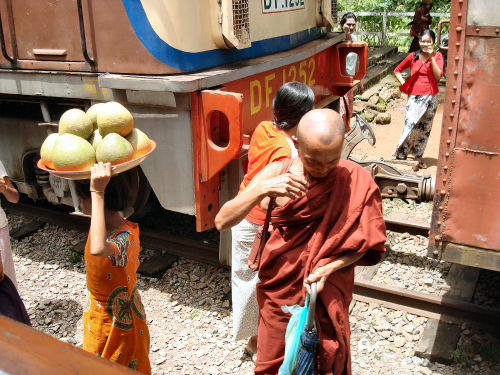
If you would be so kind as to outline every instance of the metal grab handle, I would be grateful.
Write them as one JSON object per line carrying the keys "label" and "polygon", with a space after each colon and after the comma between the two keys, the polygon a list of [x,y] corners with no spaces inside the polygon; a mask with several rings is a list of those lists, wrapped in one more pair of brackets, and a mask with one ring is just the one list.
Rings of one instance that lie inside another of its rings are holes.
{"label": "metal grab handle", "polygon": [[441,46],[441,39],[442,25],[445,23],[450,23],[450,19],[443,19],[445,20],[441,20],[438,24],[438,27],[436,39],[437,44],[439,49],[448,50],[448,46]]}
{"label": "metal grab handle", "polygon": [[6,48],[2,22],[1,13],[0,14],[0,41],[2,53],[5,58],[12,64],[16,63],[15,62],[15,58],[12,57],[8,55]]}
{"label": "metal grab handle", "polygon": [[315,314],[315,308],[317,297],[317,282],[314,282],[310,284],[311,292],[309,303],[307,319],[305,329],[309,331],[313,329],[314,328]]}
{"label": "metal grab handle", "polygon": [[77,0],[78,15],[79,19],[80,32],[83,55],[85,59],[90,65],[94,66],[96,63],[94,59],[89,56],[86,44],[86,40],[84,23],[82,6],[82,2],[81,0]]}

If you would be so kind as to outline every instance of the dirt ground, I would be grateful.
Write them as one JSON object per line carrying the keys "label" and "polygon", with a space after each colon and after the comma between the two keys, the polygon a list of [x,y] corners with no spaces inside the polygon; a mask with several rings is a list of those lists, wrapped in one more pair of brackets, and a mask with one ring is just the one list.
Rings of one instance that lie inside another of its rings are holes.
{"label": "dirt ground", "polygon": [[[412,168],[416,163],[411,156],[406,160],[397,160],[392,155],[403,129],[405,117],[405,109],[407,97],[404,93],[400,99],[396,99],[390,102],[387,107],[387,113],[391,113],[391,123],[387,125],[377,125],[374,121],[370,124],[376,136],[376,144],[372,146],[365,140],[359,143],[350,156],[360,160],[383,160],[389,162],[399,169],[406,172],[413,173]],[[445,80],[439,82],[438,106],[429,140],[423,156],[424,161],[427,165],[427,169],[422,169],[417,172],[418,175],[429,174],[436,175],[436,167],[439,150],[439,145],[442,123],[443,107],[445,95]],[[389,75],[373,87],[369,89],[371,91],[381,87],[386,83],[394,79],[393,75]]]}

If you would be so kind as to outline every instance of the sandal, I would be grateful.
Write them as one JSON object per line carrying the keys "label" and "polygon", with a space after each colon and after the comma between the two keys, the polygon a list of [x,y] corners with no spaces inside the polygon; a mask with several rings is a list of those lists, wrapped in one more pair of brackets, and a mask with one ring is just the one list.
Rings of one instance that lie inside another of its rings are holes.
{"label": "sandal", "polygon": [[244,350],[247,355],[249,355],[250,358],[254,364],[256,363],[257,355],[257,353],[255,353],[250,350],[249,350],[246,346]]}

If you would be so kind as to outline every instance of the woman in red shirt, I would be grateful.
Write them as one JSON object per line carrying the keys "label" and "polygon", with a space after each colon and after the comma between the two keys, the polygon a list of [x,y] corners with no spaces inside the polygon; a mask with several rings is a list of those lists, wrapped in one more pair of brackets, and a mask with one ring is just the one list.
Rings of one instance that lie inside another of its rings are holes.
{"label": "woman in red shirt", "polygon": [[[439,93],[437,82],[443,74],[443,56],[438,52],[434,52],[435,33],[428,29],[423,31],[419,39],[420,50],[409,54],[395,69],[394,73],[401,84],[401,91],[409,95],[406,107],[406,115],[404,128],[394,153],[397,159],[404,160],[408,154],[413,154],[419,162],[413,169],[427,168],[422,158],[430,133],[438,102],[437,94]],[[406,82],[403,78],[401,72],[411,67],[411,76]]]}

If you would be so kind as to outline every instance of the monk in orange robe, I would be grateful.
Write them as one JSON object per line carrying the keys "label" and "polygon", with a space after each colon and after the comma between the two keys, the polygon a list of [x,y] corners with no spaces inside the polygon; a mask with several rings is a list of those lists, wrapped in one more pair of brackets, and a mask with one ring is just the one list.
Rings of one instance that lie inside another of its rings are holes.
{"label": "monk in orange robe", "polygon": [[299,123],[297,133],[299,159],[295,159],[288,173],[281,174],[281,162],[271,164],[260,172],[242,193],[222,207],[216,220],[221,228],[233,224],[256,203],[263,200],[261,204],[265,208],[267,196],[277,196],[277,207],[272,211],[271,222],[274,229],[263,251],[259,271],[260,282],[257,286],[257,296],[260,309],[256,374],[277,374],[284,357],[285,333],[290,316],[280,308],[284,305],[304,304],[306,292],[311,282],[317,282],[319,296],[316,308],[316,320],[320,341],[316,364],[316,374],[351,375],[350,363],[348,306],[352,298],[355,265],[371,265],[379,262],[385,249],[385,225],[382,214],[380,192],[369,173],[355,163],[340,159],[344,130],[343,121],[337,113],[328,109],[319,109],[308,112]]}

